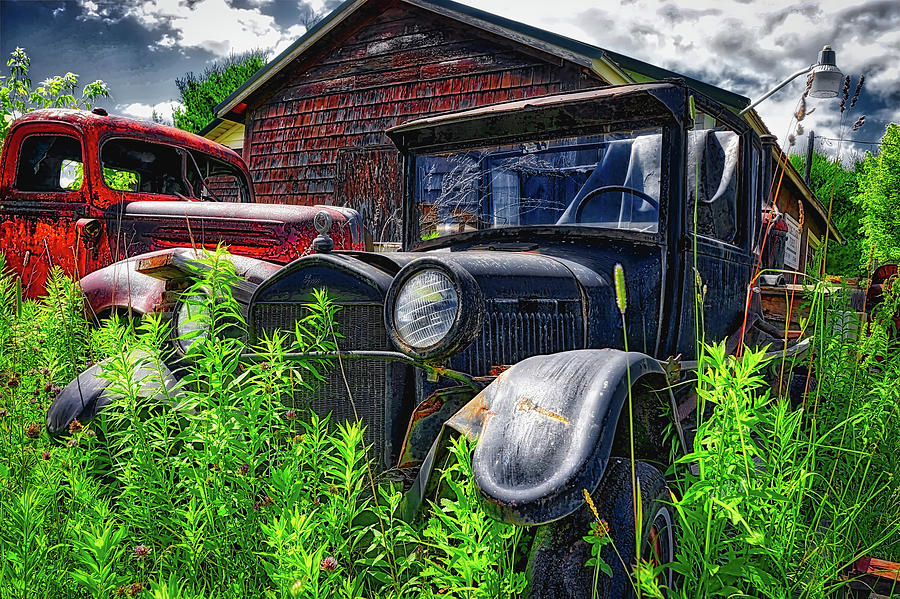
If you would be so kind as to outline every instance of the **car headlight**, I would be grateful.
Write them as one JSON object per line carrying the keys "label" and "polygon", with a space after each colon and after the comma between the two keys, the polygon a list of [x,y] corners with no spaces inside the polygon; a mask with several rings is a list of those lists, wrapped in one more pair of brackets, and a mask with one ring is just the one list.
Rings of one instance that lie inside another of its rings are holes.
{"label": "car headlight", "polygon": [[199,295],[183,297],[179,303],[175,316],[174,329],[176,342],[182,353],[186,353],[191,345],[198,340],[208,336],[209,323],[210,317],[207,297]]}
{"label": "car headlight", "polygon": [[460,305],[459,296],[450,277],[438,270],[428,269],[413,275],[403,285],[397,293],[393,309],[393,317],[397,335],[403,343],[415,349],[425,349],[439,344],[450,332],[458,316]]}
{"label": "car headlight", "polygon": [[472,275],[464,268],[451,261],[433,257],[423,257],[410,262],[398,272],[385,300],[385,322],[389,336],[396,347],[406,353],[429,361],[444,358],[470,343],[481,330],[484,312],[484,300],[479,287]]}

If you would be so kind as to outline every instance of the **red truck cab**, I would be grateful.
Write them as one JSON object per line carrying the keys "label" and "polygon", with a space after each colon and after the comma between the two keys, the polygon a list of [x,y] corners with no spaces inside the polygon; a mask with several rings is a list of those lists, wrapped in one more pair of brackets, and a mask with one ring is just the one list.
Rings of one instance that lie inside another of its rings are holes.
{"label": "red truck cab", "polygon": [[31,112],[16,121],[10,129],[0,156],[0,252],[5,253],[8,266],[20,276],[26,297],[41,295],[50,267],[58,266],[77,279],[126,259],[149,252],[188,247],[212,247],[223,241],[234,254],[283,265],[307,253],[316,234],[312,218],[325,209],[333,219],[331,234],[338,249],[364,249],[364,235],[358,213],[346,208],[256,204],[248,170],[240,156],[230,149],[193,134],[150,122],[108,115],[102,108],[89,111],[56,109]]}

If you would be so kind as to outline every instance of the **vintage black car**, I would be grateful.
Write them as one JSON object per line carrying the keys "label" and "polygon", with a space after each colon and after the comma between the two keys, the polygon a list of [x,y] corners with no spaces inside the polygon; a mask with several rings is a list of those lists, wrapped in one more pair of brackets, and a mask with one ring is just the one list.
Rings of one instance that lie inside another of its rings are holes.
{"label": "vintage black car", "polygon": [[[538,526],[530,564],[532,597],[591,597],[591,571],[583,566],[590,552],[581,538],[589,530],[583,490],[592,492],[623,556],[634,556],[631,468],[626,403],[630,384],[635,403],[634,434],[644,518],[644,555],[665,563],[673,555],[675,539],[669,496],[663,474],[672,445],[685,442],[664,365],[670,356],[692,361],[696,351],[696,297],[702,298],[706,340],[733,339],[745,321],[749,283],[758,255],[764,183],[770,176],[762,140],[734,114],[677,80],[608,88],[521,101],[414,121],[388,131],[404,158],[404,235],[400,253],[329,252],[327,240],[319,239],[319,253],[300,258],[257,285],[247,308],[251,338],[294,326],[315,289],[324,288],[338,305],[343,369],[333,371],[311,405],[338,420],[353,419],[349,391],[381,468],[413,469],[415,477],[402,508],[414,514],[425,493],[448,434],[478,437],[472,468],[486,508],[500,520]],[[48,415],[50,430],[59,430],[102,393],[102,383],[83,380],[63,393]],[[611,552],[612,579],[601,577],[601,596],[623,596],[631,591],[625,570]],[[628,292],[624,323],[615,299],[614,267],[621,264]]]}

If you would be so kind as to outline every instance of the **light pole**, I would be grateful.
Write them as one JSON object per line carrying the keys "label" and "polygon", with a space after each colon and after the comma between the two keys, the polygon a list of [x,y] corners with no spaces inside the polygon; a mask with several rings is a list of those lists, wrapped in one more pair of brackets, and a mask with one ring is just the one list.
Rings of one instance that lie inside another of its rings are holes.
{"label": "light pole", "polygon": [[761,97],[739,112],[738,116],[743,115],[793,80],[800,76],[811,72],[813,79],[809,95],[815,98],[832,98],[838,95],[843,78],[843,74],[836,65],[835,58],[835,53],[830,46],[825,46],[819,53],[817,62],[791,75]]}

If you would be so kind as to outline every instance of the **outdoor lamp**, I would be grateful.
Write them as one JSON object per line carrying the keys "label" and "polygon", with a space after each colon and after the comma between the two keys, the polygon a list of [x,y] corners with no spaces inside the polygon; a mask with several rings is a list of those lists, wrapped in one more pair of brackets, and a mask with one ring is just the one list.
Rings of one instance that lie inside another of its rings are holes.
{"label": "outdoor lamp", "polygon": [[808,95],[817,98],[832,98],[838,95],[844,75],[836,65],[835,52],[831,47],[826,45],[819,53],[817,62],[791,75],[761,97],[739,112],[739,116],[744,114],[796,78],[807,73],[812,73],[813,81]]}

